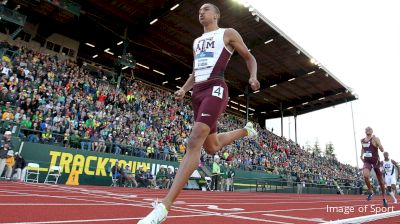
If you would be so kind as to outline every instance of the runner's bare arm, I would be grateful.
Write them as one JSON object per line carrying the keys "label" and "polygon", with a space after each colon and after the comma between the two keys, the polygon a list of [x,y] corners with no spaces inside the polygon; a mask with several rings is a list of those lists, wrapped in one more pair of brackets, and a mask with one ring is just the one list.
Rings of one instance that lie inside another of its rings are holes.
{"label": "runner's bare arm", "polygon": [[225,33],[226,33],[228,39],[229,45],[233,47],[246,62],[247,67],[250,74],[250,76],[249,83],[254,91],[260,88],[260,85],[257,79],[257,64],[256,60],[252,54],[249,51],[242,38],[238,32],[234,29],[230,28],[228,29],[227,29]]}
{"label": "runner's bare arm", "polygon": [[[193,62],[193,68],[192,72],[189,77],[185,83],[180,89],[175,92],[175,98],[178,100],[182,100],[184,97],[187,91],[190,91],[188,90],[192,89],[195,78],[194,80],[194,60]],[[193,52],[194,57],[195,56],[195,52]]]}
{"label": "runner's bare arm", "polygon": [[[191,73],[189,77],[183,86],[182,85],[182,89],[186,92],[192,89],[194,81],[194,59],[193,62],[193,66],[192,75]],[[193,56],[195,57],[195,52],[193,52]]]}
{"label": "runner's bare arm", "polygon": [[377,137],[372,138],[374,139],[376,143],[378,148],[379,148],[381,152],[384,152],[384,149],[379,138]]}
{"label": "runner's bare arm", "polygon": [[[364,150],[362,146],[361,151],[360,157],[362,161],[364,161],[363,156]],[[361,142],[363,141],[362,139]]]}
{"label": "runner's bare arm", "polygon": [[192,89],[194,81],[194,74],[193,74],[194,72],[191,73],[189,77],[185,83],[182,87],[181,89],[186,92]]}
{"label": "runner's bare arm", "polygon": [[393,160],[390,161],[394,164],[395,167],[396,165],[397,170],[398,178],[400,178],[400,167],[399,167],[397,162]]}

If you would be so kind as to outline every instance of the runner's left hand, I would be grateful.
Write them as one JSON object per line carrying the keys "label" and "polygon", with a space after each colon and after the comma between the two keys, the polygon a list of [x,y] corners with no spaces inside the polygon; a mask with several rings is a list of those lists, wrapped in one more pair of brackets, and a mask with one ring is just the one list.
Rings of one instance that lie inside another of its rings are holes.
{"label": "runner's left hand", "polygon": [[253,91],[255,91],[259,89],[260,88],[260,84],[258,80],[256,79],[258,78],[250,78],[249,80],[249,84],[250,84]]}

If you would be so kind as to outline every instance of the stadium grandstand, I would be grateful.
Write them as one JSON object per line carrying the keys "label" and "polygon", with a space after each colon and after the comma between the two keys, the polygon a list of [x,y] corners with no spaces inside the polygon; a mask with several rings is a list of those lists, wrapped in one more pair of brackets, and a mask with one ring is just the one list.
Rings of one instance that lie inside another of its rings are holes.
{"label": "stadium grandstand", "polygon": [[[4,218],[0,221],[50,223],[54,221],[71,220],[75,222],[106,221],[133,222],[143,215],[128,209],[148,209],[146,202],[161,195],[162,190],[148,190],[144,188],[169,188],[174,177],[174,173],[186,151],[187,143],[193,122],[189,96],[182,102],[175,102],[173,92],[182,86],[192,71],[192,42],[202,31],[195,13],[204,2],[175,0],[156,1],[38,0],[7,0],[0,7],[1,74],[0,87],[0,135],[12,134],[11,146],[5,156],[7,163],[1,178],[0,187],[15,194],[43,198],[43,204],[71,203],[63,197],[90,197],[82,200],[86,203],[100,203],[125,206],[122,210],[131,216],[125,219],[113,216],[112,208],[100,209],[101,213],[68,215],[55,212],[55,217],[34,214],[36,207],[27,215]],[[363,193],[359,170],[334,158],[322,157],[306,150],[294,140],[284,138],[282,132],[280,136],[266,129],[265,119],[299,115],[358,99],[356,94],[253,7],[240,1],[211,1],[223,11],[220,27],[233,27],[241,33],[246,44],[258,62],[258,77],[262,88],[258,91],[250,92],[244,62],[234,53],[225,74],[229,88],[229,105],[218,127],[228,130],[242,127],[249,120],[255,121],[259,136],[256,140],[244,138],[224,148],[217,155],[207,155],[203,150],[198,170],[194,173],[186,188],[221,192],[188,191],[182,200],[188,207],[179,207],[171,223],[185,223],[185,214],[192,219],[199,214],[201,204],[185,202],[185,197],[211,197],[208,215],[214,218],[197,223],[257,223],[267,219],[276,223],[288,223],[273,216],[253,217],[233,213],[245,210],[254,211],[254,206],[243,209],[229,206],[224,210],[213,204],[224,198],[236,199],[268,197],[266,192],[274,192],[287,200],[295,193],[311,193],[295,203],[316,203],[322,196],[313,194],[330,194],[325,200],[341,207],[337,194],[344,194],[357,203],[356,195]],[[350,216],[325,217],[318,220],[296,213],[292,217],[301,216],[297,221],[318,223],[334,219],[352,218],[363,214],[355,213]],[[222,181],[213,184],[209,181],[213,162],[221,167]],[[71,185],[53,189],[51,185],[29,185],[31,181]],[[45,192],[52,191],[61,202],[51,201],[52,196],[35,194],[35,190]],[[27,203],[31,201],[10,200],[10,204]],[[139,188],[105,188],[104,185]],[[249,191],[265,192],[251,195]],[[91,213],[90,208],[84,208],[86,212]],[[241,191],[235,193],[221,191]],[[273,197],[265,200],[270,203]]]}

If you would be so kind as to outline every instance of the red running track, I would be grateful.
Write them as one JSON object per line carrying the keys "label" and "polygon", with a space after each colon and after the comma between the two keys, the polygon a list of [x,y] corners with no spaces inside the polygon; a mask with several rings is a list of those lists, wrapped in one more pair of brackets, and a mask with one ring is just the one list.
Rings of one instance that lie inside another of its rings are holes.
{"label": "red running track", "polygon": [[[355,217],[368,216],[378,213],[381,219],[367,223],[400,223],[400,205],[389,204],[388,210],[382,207],[381,199],[378,195],[371,201],[367,202],[364,195],[308,195],[261,193],[215,192],[189,191],[183,191],[169,215],[168,219],[164,224],[198,224],[216,224],[221,223],[238,224],[261,223],[293,223],[297,224],[310,223],[326,223],[333,220],[341,220]],[[158,190],[88,186],[79,186],[75,187],[63,185],[51,185],[0,181],[0,223],[135,223],[151,210],[151,201],[157,198],[161,199],[166,194],[166,190]]]}

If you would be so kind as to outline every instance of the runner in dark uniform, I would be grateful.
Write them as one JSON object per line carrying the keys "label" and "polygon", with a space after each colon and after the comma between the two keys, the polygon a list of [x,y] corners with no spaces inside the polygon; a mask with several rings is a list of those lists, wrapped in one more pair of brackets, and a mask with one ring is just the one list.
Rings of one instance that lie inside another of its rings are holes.
{"label": "runner in dark uniform", "polygon": [[368,196],[367,201],[371,200],[373,194],[372,187],[370,180],[370,173],[371,169],[374,169],[377,179],[379,183],[382,194],[383,200],[383,206],[388,207],[387,201],[385,198],[385,187],[380,168],[380,162],[378,148],[382,153],[384,150],[379,139],[374,135],[372,135],[373,131],[371,127],[367,127],[365,130],[367,136],[361,140],[362,146],[361,155],[361,159],[364,163],[363,170],[364,179],[366,184],[368,188]]}

